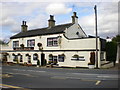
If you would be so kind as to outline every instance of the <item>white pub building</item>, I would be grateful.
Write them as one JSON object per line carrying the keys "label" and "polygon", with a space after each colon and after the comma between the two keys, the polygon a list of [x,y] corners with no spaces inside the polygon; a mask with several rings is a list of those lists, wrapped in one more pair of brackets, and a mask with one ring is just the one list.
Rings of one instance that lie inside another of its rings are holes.
{"label": "white pub building", "polygon": [[[43,28],[39,28],[31,30],[27,30],[27,28],[26,21],[23,21],[21,27],[21,32],[11,37],[10,36],[9,49],[7,52],[7,62],[17,63],[22,64],[26,63],[28,64],[37,65],[37,61],[39,61],[40,65],[40,66],[44,66],[48,64],[48,63],[52,63],[57,65],[61,67],[88,67],[88,63],[90,62],[90,53],[96,51],[96,38],[92,36],[87,36],[81,27],[78,23],[78,18],[76,14],[76,12],[74,12],[72,18],[72,23],[67,23],[59,25],[55,25],[55,23],[54,16],[50,15],[50,19],[48,21],[48,27]],[[105,40],[98,37],[98,67],[101,68],[101,66],[105,60],[106,59],[105,50]]]}

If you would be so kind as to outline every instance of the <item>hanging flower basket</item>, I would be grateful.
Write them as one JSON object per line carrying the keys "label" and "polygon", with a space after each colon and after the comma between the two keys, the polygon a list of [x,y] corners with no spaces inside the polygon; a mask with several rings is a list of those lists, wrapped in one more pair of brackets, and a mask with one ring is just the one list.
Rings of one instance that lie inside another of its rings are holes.
{"label": "hanging flower basket", "polygon": [[79,58],[79,55],[75,54],[75,55],[71,57],[75,58]]}
{"label": "hanging flower basket", "polygon": [[14,52],[12,55],[15,56]]}
{"label": "hanging flower basket", "polygon": [[60,55],[62,56],[66,57],[65,56],[64,52],[63,54]]}
{"label": "hanging flower basket", "polygon": [[29,54],[26,54],[26,56],[29,56]]}
{"label": "hanging flower basket", "polygon": [[38,54],[36,53],[33,55],[38,56]]}
{"label": "hanging flower basket", "polygon": [[42,46],[42,43],[38,43],[37,46],[40,47]]}
{"label": "hanging flower basket", "polygon": [[24,44],[19,45],[22,47],[20,48],[24,48]]}
{"label": "hanging flower basket", "polygon": [[49,57],[52,57],[54,55],[50,54],[49,53]]}
{"label": "hanging flower basket", "polygon": [[19,52],[18,55],[21,55]]}

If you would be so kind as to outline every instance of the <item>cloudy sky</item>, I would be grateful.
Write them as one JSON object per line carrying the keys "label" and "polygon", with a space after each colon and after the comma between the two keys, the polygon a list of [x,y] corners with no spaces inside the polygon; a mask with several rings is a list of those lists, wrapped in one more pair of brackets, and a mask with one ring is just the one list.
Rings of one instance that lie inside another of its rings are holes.
{"label": "cloudy sky", "polygon": [[106,36],[113,37],[118,34],[118,2],[119,0],[78,0],[45,0],[34,0],[34,2],[31,0],[3,0],[0,4],[0,26],[1,32],[0,39],[8,41],[11,36],[21,31],[21,24],[23,20],[27,21],[28,28],[29,30],[39,28],[47,27],[48,25],[49,14],[50,15],[54,15],[56,21],[56,25],[60,24],[69,23],[71,22],[71,16],[72,16],[74,11],[77,12],[78,20],[79,18],[79,23],[87,35],[91,35],[95,36],[95,21],[94,6],[97,5],[98,24],[98,35],[103,38],[104,38],[108,37]]}

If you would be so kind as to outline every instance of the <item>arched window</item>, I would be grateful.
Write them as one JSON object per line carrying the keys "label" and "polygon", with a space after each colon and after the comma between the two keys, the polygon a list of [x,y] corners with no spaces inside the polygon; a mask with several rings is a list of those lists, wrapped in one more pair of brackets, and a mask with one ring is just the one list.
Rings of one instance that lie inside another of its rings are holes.
{"label": "arched window", "polygon": [[13,52],[12,56],[13,54],[13,61],[17,62],[18,60],[18,55],[15,55]]}
{"label": "arched window", "polygon": [[28,59],[28,63],[31,63],[31,56],[29,54]]}
{"label": "arched window", "polygon": [[30,62],[31,64],[31,55],[30,55],[27,53],[26,56],[29,64]]}
{"label": "arched window", "polygon": [[28,52],[26,55],[27,56],[29,56]]}
{"label": "arched window", "polygon": [[65,55],[63,54],[59,55],[58,56],[58,61],[60,62],[64,62],[65,58]]}
{"label": "arched window", "polygon": [[33,55],[33,60],[38,60],[38,54],[36,53],[34,54]]}
{"label": "arched window", "polygon": [[49,61],[53,61],[53,55],[51,54],[49,54]]}
{"label": "arched window", "polygon": [[23,62],[23,58],[21,54],[20,57],[20,62]]}

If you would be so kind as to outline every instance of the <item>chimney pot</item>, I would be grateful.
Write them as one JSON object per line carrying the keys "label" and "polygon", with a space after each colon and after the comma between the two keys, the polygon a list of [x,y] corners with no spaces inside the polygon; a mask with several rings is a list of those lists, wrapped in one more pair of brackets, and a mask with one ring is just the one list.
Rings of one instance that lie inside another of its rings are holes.
{"label": "chimney pot", "polygon": [[73,16],[76,16],[76,12],[73,12]]}
{"label": "chimney pot", "polygon": [[24,25],[26,25],[26,20],[25,23]]}
{"label": "chimney pot", "polygon": [[22,21],[22,25],[24,25],[24,21]]}
{"label": "chimney pot", "polygon": [[54,17],[53,15],[50,15],[50,19],[48,21],[48,26],[51,27],[55,26],[55,22]]}
{"label": "chimney pot", "polygon": [[73,12],[72,21],[72,23],[78,23],[78,18],[76,12]]}
{"label": "chimney pot", "polygon": [[26,32],[27,30],[28,25],[27,27],[26,22],[26,21],[22,21],[21,30],[22,32]]}
{"label": "chimney pot", "polygon": [[54,20],[54,16],[52,15],[50,15],[50,20]]}

